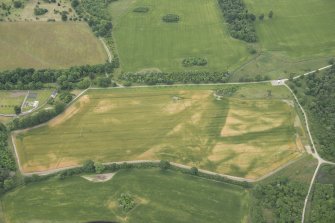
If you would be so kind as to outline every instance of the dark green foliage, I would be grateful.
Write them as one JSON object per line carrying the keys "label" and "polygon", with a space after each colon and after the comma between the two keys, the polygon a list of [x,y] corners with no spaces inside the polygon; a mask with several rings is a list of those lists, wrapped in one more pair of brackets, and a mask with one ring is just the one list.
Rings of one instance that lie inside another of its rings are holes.
{"label": "dark green foliage", "polygon": [[268,15],[269,18],[272,19],[274,14],[272,10],[271,10]]}
{"label": "dark green foliage", "polygon": [[256,42],[257,38],[256,33],[253,22],[255,20],[255,16],[248,12],[245,5],[242,0],[218,0],[220,6],[223,13],[225,19],[228,24],[230,35],[234,38],[242,40],[248,42]]}
{"label": "dark green foliage", "polygon": [[187,67],[196,66],[203,66],[207,65],[207,60],[205,58],[193,57],[189,57],[184,59],[183,60],[182,62],[183,66]]}
{"label": "dark green foliage", "polygon": [[184,72],[162,73],[157,73],[153,72],[145,73],[124,73],[119,76],[119,80],[123,81],[127,83],[134,83],[151,85],[160,84],[186,83],[224,83],[229,81],[230,74],[226,72],[205,72],[207,71],[199,72],[196,71],[192,72]]}
{"label": "dark green foliage", "polygon": [[312,133],[316,140],[318,149],[323,157],[331,160],[335,160],[335,111],[335,67],[333,66],[332,68],[322,73],[316,73],[296,79],[289,84],[293,87],[293,91],[297,91],[299,101],[306,110],[310,119]]}
{"label": "dark green foliage", "polygon": [[193,175],[198,175],[198,171],[199,172],[197,168],[196,167],[192,167],[190,170],[190,174]]}
{"label": "dark green foliage", "polygon": [[64,22],[68,20],[68,15],[67,17],[68,12],[66,11],[62,11],[61,14],[61,18],[63,22],[64,20]]}
{"label": "dark green foliage", "polygon": [[39,8],[38,6],[34,8],[34,14],[37,16],[43,15],[47,13],[48,11],[48,10],[44,8]]}
{"label": "dark green foliage", "polygon": [[330,184],[322,184],[316,183],[314,187],[314,190],[312,200],[312,206],[311,211],[310,222],[315,223],[320,223],[318,222],[327,223],[334,223],[335,221],[335,208],[334,185]]}
{"label": "dark green foliage", "polygon": [[332,59],[329,59],[328,63],[331,65],[335,64],[335,59],[334,58],[330,58]]}
{"label": "dark green foliage", "polygon": [[133,12],[142,13],[147,13],[149,11],[149,7],[140,6],[142,7],[138,7],[133,10]]}
{"label": "dark green foliage", "polygon": [[81,2],[77,1],[72,1],[72,4],[76,12],[79,16],[81,18],[88,22],[89,25],[93,31],[97,36],[107,37],[111,36],[112,31],[112,27],[111,18],[109,14],[108,8],[108,4],[112,1],[108,0],[82,0]]}
{"label": "dark green foliage", "polygon": [[128,212],[133,209],[136,205],[135,201],[133,197],[130,193],[122,193],[119,199],[118,200],[119,205],[122,209],[124,212]]}
{"label": "dark green foliage", "polygon": [[73,97],[73,96],[69,91],[65,91],[59,94],[59,96],[60,100],[66,104],[72,101]]}
{"label": "dark green foliage", "polygon": [[12,130],[22,129],[35,126],[43,123],[48,121],[64,111],[65,107],[66,106],[62,103],[58,102],[55,106],[55,108],[53,109],[45,110],[41,110],[31,115],[19,118],[14,119],[10,124],[9,122],[9,128]]}
{"label": "dark green foliage", "polygon": [[232,86],[224,88],[219,88],[215,90],[215,94],[218,96],[226,97],[230,97],[232,96],[238,91],[239,87],[235,86]]}
{"label": "dark green foliage", "polygon": [[14,105],[14,111],[16,115],[19,115],[21,112],[21,107],[16,105],[15,107]]}
{"label": "dark green foliage", "polygon": [[14,1],[13,4],[15,8],[21,8],[23,5],[24,4],[20,1]]}
{"label": "dark green foliage", "polygon": [[74,9],[75,8],[80,4],[79,0],[71,0],[71,5]]}
{"label": "dark green foliage", "polygon": [[164,22],[171,23],[177,23],[180,19],[180,17],[178,15],[174,14],[168,14],[164,16],[163,15],[162,19]]}
{"label": "dark green foliage", "polygon": [[[256,201],[258,204],[265,208],[272,210],[275,217],[278,221],[273,222],[301,222],[301,212],[303,208],[304,204],[304,200],[308,189],[308,185],[304,185],[298,182],[290,181],[287,179],[279,179],[270,183],[257,185],[254,189],[253,193],[255,197],[258,201]],[[254,213],[254,218],[262,219],[259,210],[255,211],[259,213]]]}
{"label": "dark green foliage", "polygon": [[251,77],[248,75],[246,75],[244,76],[240,78],[239,77],[239,82],[251,82],[258,81],[256,82],[262,81],[266,81],[270,80],[270,77],[266,75],[262,76],[263,75],[256,75],[255,77]]}
{"label": "dark green foliage", "polygon": [[98,77],[97,79],[97,83],[99,87],[103,87],[105,88],[110,86],[111,84],[111,79],[107,77]]}
{"label": "dark green foliage", "polygon": [[93,161],[91,160],[86,160],[83,164],[82,168],[83,172],[88,173],[94,173],[95,171],[95,165]]}
{"label": "dark green foliage", "polygon": [[8,147],[8,132],[6,126],[4,126],[1,122],[0,125],[0,194],[7,190],[8,190],[15,186],[15,181],[11,178],[10,173],[10,171],[15,171],[16,169],[16,164],[13,156],[9,148]]}
{"label": "dark green foliage", "polygon": [[159,168],[160,166],[161,170],[165,170],[169,169],[171,165],[170,164],[169,162],[165,160],[161,160],[159,164]]}
{"label": "dark green foliage", "polygon": [[109,63],[98,65],[88,65],[76,67],[72,67],[68,69],[62,70],[57,70],[45,69],[41,70],[27,69],[20,69],[20,68],[10,71],[0,71],[0,90],[28,90],[42,89],[44,83],[57,83],[61,89],[65,90],[69,90],[77,88],[84,88],[89,86],[91,81],[87,78],[94,79],[96,75],[105,75],[105,72],[109,74],[113,72],[113,64]]}

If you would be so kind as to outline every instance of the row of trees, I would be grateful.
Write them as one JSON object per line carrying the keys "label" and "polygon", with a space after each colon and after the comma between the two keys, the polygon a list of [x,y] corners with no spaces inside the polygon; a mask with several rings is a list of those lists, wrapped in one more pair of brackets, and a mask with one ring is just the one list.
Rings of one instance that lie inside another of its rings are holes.
{"label": "row of trees", "polygon": [[32,127],[37,125],[48,121],[64,111],[66,106],[66,104],[61,102],[57,102],[54,107],[53,109],[46,110],[44,109],[32,114],[32,115],[27,116],[19,118],[15,118],[13,121],[8,124],[10,130],[25,129],[25,128]]}
{"label": "row of trees", "polygon": [[332,68],[322,73],[318,72],[307,76],[303,76],[290,82],[290,85],[295,93],[298,93],[298,97],[299,101],[306,110],[310,118],[312,132],[315,137],[320,152],[326,159],[335,160],[335,111],[335,66],[332,66]]}
{"label": "row of trees", "polygon": [[228,24],[230,35],[234,38],[242,40],[248,42],[256,42],[257,40],[256,31],[254,25],[254,21],[256,20],[256,16],[253,14],[248,12],[245,5],[242,0],[219,0],[219,4],[222,11],[225,19]]}
{"label": "row of trees", "polygon": [[82,89],[87,88],[96,77],[100,75],[105,75],[105,73],[112,73],[114,64],[110,63],[99,65],[89,65],[74,67],[68,69],[60,70],[45,69],[41,70],[29,69],[23,69],[19,68],[14,70],[0,72],[0,90],[24,90],[31,89],[29,90],[39,89],[43,88],[45,83],[57,83],[60,87],[62,89],[68,90],[78,88]]}
{"label": "row of trees", "polygon": [[203,66],[207,65],[207,59],[198,57],[190,57],[183,59],[182,63],[183,65],[183,66],[187,67],[196,66]]}
{"label": "row of trees", "polygon": [[0,124],[0,194],[1,194],[10,189],[15,185],[15,180],[11,176],[10,172],[16,170],[16,166],[14,158],[9,148],[8,147],[8,141],[7,143],[8,136],[8,132],[6,126],[1,123]]}
{"label": "row of trees", "polygon": [[160,84],[188,83],[223,83],[228,82],[230,75],[228,72],[210,72],[202,71],[204,72],[196,71],[191,72],[181,72],[163,73],[159,72],[137,73],[124,73],[119,76],[119,79],[129,85],[130,84],[135,83],[151,85]]}

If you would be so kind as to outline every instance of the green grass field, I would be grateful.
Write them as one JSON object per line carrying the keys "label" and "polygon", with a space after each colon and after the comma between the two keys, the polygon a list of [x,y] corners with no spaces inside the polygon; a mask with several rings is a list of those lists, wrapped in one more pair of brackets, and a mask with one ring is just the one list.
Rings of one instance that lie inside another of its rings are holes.
{"label": "green grass field", "polygon": [[[244,76],[254,76],[258,74],[265,74],[274,79],[277,78],[289,77],[290,73],[303,73],[310,70],[314,70],[327,65],[328,59],[335,56],[335,31],[333,27],[333,22],[335,18],[334,7],[335,9],[335,2],[331,0],[323,0],[319,1],[311,0],[298,0],[294,1],[284,0],[280,1],[274,0],[245,0],[248,10],[258,16],[263,13],[266,15],[264,21],[256,20],[256,29],[259,40],[255,47],[260,55],[236,70],[234,79],[235,81]],[[270,10],[274,11],[274,16],[271,20],[267,16]]]}
{"label": "green grass field", "polygon": [[[16,91],[12,90],[14,91],[0,91],[0,114],[15,114],[14,109],[15,106],[20,106],[23,104],[24,100],[28,93],[28,91],[20,90],[21,91]],[[30,102],[32,103],[35,101],[39,101],[39,106],[40,106],[46,102],[46,101],[50,96],[53,90],[52,89],[50,90],[40,90],[30,91],[30,94],[33,94],[37,97],[31,98],[27,98],[26,102]],[[27,106],[22,109],[22,113],[28,111],[34,107],[31,106]]]}
{"label": "green grass field", "polygon": [[14,114],[14,107],[17,106],[21,106],[27,93],[27,91],[0,91],[0,114]]}
{"label": "green grass field", "polygon": [[[167,71],[199,70],[222,71],[232,68],[244,61],[250,56],[245,43],[232,39],[228,33],[221,13],[215,0],[201,1],[203,0],[172,0],[168,1],[162,0],[140,0],[134,1],[127,0],[115,2],[111,4],[110,9],[114,24],[114,36],[119,53],[123,70],[128,71],[137,71],[149,69]],[[203,67],[196,67],[186,68],[182,66],[182,60],[189,57],[199,57],[208,59],[208,65]],[[169,13],[180,15],[180,21],[174,24],[162,22],[162,17]],[[133,9],[141,6],[145,6],[149,7],[149,13],[134,13]]]}
{"label": "green grass field", "polygon": [[93,34],[87,24],[76,22],[59,23],[33,22],[17,22],[13,23],[0,23],[0,70],[10,69],[14,69],[18,67],[29,68],[63,68],[78,65],[105,63],[107,56],[102,45],[99,41]]}
{"label": "green grass field", "polygon": [[[304,150],[301,140],[304,136],[294,109],[290,104],[290,96],[285,87],[272,87],[266,84],[260,84],[241,87],[234,98],[218,100],[212,94],[216,86],[190,87],[173,87],[141,88],[102,90],[93,90],[82,97],[64,113],[44,126],[32,130],[15,133],[17,146],[21,164],[25,172],[50,169],[79,164],[88,158],[102,162],[134,160],[164,159],[201,168],[218,172],[251,178],[256,178],[278,167],[288,161],[297,158]],[[268,89],[272,90],[272,99],[267,98]]]}
{"label": "green grass field", "polygon": [[[234,223],[247,222],[248,214],[249,196],[247,191],[237,186],[211,181],[174,172],[162,172],[158,170],[132,170],[118,172],[111,180],[103,183],[96,183],[90,182],[80,177],[74,177],[63,180],[54,179],[18,188],[14,191],[6,194],[2,201],[3,210],[6,221],[11,223],[30,222],[79,223],[97,220],[144,223],[151,222],[169,223],[173,222],[188,223],[219,222]],[[118,206],[118,198],[124,192],[129,192],[135,197],[136,207],[128,213],[124,213]]]}
{"label": "green grass field", "polygon": [[286,0],[282,1],[272,0],[245,0],[248,9],[257,15],[264,13],[266,16],[271,9],[274,13],[273,19],[265,18],[264,22],[259,20],[256,24],[258,36],[263,49],[271,51],[282,51],[294,58],[304,58],[334,56],[335,54],[335,31],[333,27],[333,22],[335,18],[335,2],[332,0],[323,0],[319,1],[311,0],[298,0],[292,1]]}

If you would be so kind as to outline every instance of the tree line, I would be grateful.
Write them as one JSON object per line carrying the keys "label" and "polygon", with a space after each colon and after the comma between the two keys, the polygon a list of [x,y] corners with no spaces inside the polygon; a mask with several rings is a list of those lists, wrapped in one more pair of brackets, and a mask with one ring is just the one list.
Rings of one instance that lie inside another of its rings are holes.
{"label": "tree line", "polygon": [[241,40],[248,42],[257,42],[257,38],[256,31],[254,25],[254,21],[256,20],[256,16],[248,11],[245,5],[242,0],[218,0],[221,9],[226,22],[228,23],[229,32],[232,37]]}
{"label": "tree line", "polygon": [[130,85],[133,83],[152,85],[161,84],[187,83],[224,83],[228,82],[230,77],[230,73],[226,72],[218,72],[196,71],[192,71],[188,72],[173,72],[169,73],[163,72],[158,72],[136,73],[132,73],[130,72],[121,74],[118,79],[126,84],[124,85]]}
{"label": "tree line", "polygon": [[60,90],[69,90],[78,88],[83,89],[89,87],[94,80],[99,82],[99,75],[105,75],[105,73],[111,74],[113,71],[113,63],[106,63],[99,65],[88,65],[82,66],[72,67],[68,69],[58,70],[48,69],[36,70],[32,68],[28,69],[23,69],[19,68],[12,70],[4,71],[0,72],[0,90],[31,90],[42,89],[46,83],[58,83]]}
{"label": "tree line", "polygon": [[10,173],[16,170],[16,164],[13,156],[12,153],[8,147],[8,140],[7,142],[8,137],[8,133],[9,133],[6,127],[6,126],[1,123],[0,124],[0,194],[2,194],[15,186],[15,178]]}

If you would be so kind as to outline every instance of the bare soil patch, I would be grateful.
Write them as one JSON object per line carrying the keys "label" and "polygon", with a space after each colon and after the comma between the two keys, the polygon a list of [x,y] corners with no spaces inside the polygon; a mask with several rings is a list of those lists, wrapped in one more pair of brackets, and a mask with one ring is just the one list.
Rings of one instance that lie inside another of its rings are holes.
{"label": "bare soil patch", "polygon": [[[116,173],[108,173],[104,174],[100,174],[90,175],[81,176],[85,179],[92,182],[106,182],[110,180],[114,177]],[[110,202],[109,207],[111,204]]]}

